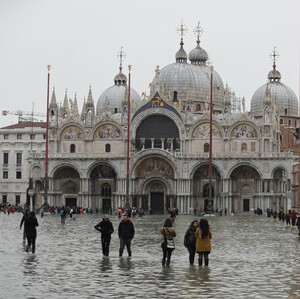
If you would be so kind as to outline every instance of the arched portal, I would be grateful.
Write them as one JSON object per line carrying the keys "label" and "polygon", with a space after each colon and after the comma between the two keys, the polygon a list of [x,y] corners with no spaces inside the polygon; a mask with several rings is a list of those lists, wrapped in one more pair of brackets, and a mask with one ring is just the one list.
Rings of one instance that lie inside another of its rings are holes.
{"label": "arched portal", "polygon": [[137,150],[149,148],[159,148],[164,149],[175,150],[180,147],[179,138],[179,133],[178,128],[172,119],[166,116],[162,115],[153,115],[148,117],[142,121],[136,132],[135,146]]}
{"label": "arched portal", "polygon": [[[206,211],[208,203],[209,197],[209,164],[205,164],[198,167],[193,176],[193,182],[194,207],[201,211]],[[222,188],[221,183],[221,177],[219,171],[213,166],[212,177],[212,197],[213,205],[214,209],[219,208],[220,206],[216,199]]]}
{"label": "arched portal", "polygon": [[172,164],[167,160],[159,156],[150,156],[152,157],[147,157],[138,163],[134,171],[135,180],[134,189],[134,197],[133,204],[141,207],[145,210],[148,210],[154,213],[163,213],[170,207],[176,207],[174,192],[175,188],[174,171]]}
{"label": "arched portal", "polygon": [[59,206],[76,207],[79,205],[78,196],[80,189],[80,176],[76,169],[72,167],[68,166],[62,166],[55,171],[53,175],[53,189],[54,205]]}
{"label": "arched portal", "polygon": [[249,212],[251,208],[261,208],[261,203],[258,197],[257,199],[255,194],[259,193],[260,187],[260,176],[256,169],[248,165],[241,165],[234,169],[230,176],[231,185],[230,183],[231,195],[231,204],[233,212]]}
{"label": "arched portal", "polygon": [[110,165],[105,164],[101,164],[94,167],[91,171],[89,181],[89,188],[91,199],[91,207],[96,208],[103,212],[103,213],[107,213],[111,212],[112,208],[112,201],[113,193],[116,187],[116,174],[114,170]]}
{"label": "arched portal", "polygon": [[164,212],[165,210],[165,206],[164,202],[165,196],[165,187],[163,183],[159,181],[153,181],[151,182],[150,182],[148,187],[150,200],[150,207],[153,214],[159,214]]}

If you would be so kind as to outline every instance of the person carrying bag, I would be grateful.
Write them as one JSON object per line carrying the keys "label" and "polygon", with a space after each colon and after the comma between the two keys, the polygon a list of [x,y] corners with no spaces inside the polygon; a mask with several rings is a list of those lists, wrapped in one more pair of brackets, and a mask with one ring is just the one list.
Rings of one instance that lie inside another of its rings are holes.
{"label": "person carrying bag", "polygon": [[174,237],[176,237],[176,233],[174,228],[172,226],[172,220],[169,218],[168,217],[165,221],[164,225],[160,230],[164,240],[161,246],[163,251],[162,265],[165,266],[165,265],[169,266],[171,264],[170,263],[172,252],[175,248]]}

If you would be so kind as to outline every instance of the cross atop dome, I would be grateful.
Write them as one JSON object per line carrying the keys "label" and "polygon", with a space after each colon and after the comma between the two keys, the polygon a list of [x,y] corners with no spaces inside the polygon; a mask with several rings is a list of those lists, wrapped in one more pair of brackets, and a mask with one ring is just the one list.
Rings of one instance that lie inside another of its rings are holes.
{"label": "cross atop dome", "polygon": [[275,71],[276,67],[276,62],[278,59],[280,55],[279,54],[276,50],[276,47],[274,47],[274,49],[270,54],[270,58],[272,59],[273,63],[273,68]]}
{"label": "cross atop dome", "polygon": [[181,37],[181,40],[183,40],[183,36],[187,33],[188,29],[186,26],[186,25],[183,24],[183,20],[182,19],[181,24],[177,29],[176,31],[178,32]]}
{"label": "cross atop dome", "polygon": [[123,48],[121,45],[121,50],[118,52],[117,57],[120,62],[120,72],[122,69],[122,64],[124,60],[124,59],[126,56],[124,50],[123,52]]}
{"label": "cross atop dome", "polygon": [[193,32],[197,38],[197,40],[199,40],[201,35],[202,35],[204,31],[202,27],[201,28],[200,23],[198,20],[198,25],[196,27],[193,31]]}

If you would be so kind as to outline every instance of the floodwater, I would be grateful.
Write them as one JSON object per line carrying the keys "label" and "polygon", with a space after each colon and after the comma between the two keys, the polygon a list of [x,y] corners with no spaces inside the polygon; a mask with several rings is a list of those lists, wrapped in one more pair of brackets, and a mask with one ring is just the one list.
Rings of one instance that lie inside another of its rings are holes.
{"label": "floodwater", "polygon": [[0,213],[0,298],[23,298],[157,298],[300,298],[300,241],[296,227],[288,227],[284,224],[264,216],[242,215],[215,217],[208,217],[213,236],[209,267],[190,266],[188,262],[188,253],[183,244],[184,232],[195,217],[191,215],[178,215],[174,225],[177,232],[176,248],[172,256],[170,267],[162,267],[161,262],[162,254],[160,245],[161,241],[159,230],[167,216],[163,215],[146,215],[142,220],[133,220],[136,233],[132,243],[132,258],[128,257],[125,249],[122,259],[118,257],[119,240],[117,234],[119,219],[115,216],[110,216],[116,232],[112,235],[109,257],[102,257],[100,235],[93,227],[102,219],[102,215],[78,215],[75,221],[67,219],[65,226],[60,224],[60,215],[46,215],[42,218],[38,216],[39,223],[36,252],[34,255],[25,253],[22,241],[22,232],[19,228],[22,213],[10,215]]}

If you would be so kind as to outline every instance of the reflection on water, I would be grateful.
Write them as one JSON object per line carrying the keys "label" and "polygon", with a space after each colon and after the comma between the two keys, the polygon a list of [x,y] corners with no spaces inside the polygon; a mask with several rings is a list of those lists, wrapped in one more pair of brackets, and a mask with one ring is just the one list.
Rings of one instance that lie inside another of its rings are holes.
{"label": "reflection on water", "polygon": [[9,215],[0,214],[0,262],[1,266],[0,277],[1,284],[6,287],[1,289],[0,298],[123,298],[126,294],[126,298],[254,298],[300,298],[300,273],[298,269],[300,260],[299,250],[300,242],[296,228],[287,227],[283,224],[263,216],[252,215],[213,217],[209,218],[213,236],[209,267],[197,267],[198,258],[196,255],[194,267],[189,265],[187,251],[183,245],[183,235],[195,216],[179,215],[174,225],[177,233],[175,250],[172,255],[170,267],[161,267],[162,252],[159,229],[163,224],[166,217],[153,215],[134,222],[136,234],[132,242],[133,257],[118,257],[119,241],[117,236],[118,218],[111,217],[115,230],[111,242],[110,257],[102,257],[100,234],[93,228],[103,215],[79,215],[75,221],[66,221],[66,225],[61,226],[59,216],[45,215],[39,222],[36,253],[34,255],[25,253],[22,241],[22,230],[18,230],[22,214]]}

